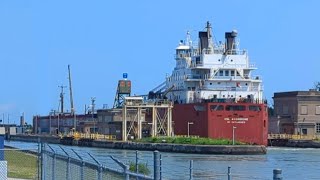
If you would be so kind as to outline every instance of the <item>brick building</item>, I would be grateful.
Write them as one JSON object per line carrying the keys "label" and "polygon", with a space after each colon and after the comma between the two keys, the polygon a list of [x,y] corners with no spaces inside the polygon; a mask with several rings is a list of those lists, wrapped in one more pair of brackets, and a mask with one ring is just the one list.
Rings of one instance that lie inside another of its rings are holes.
{"label": "brick building", "polygon": [[269,118],[274,120],[269,122],[274,122],[275,126],[269,126],[275,128],[269,131],[290,134],[313,135],[320,135],[320,92],[315,90],[310,90],[308,91],[303,91],[281,92],[275,93],[273,98],[274,102],[274,117]]}

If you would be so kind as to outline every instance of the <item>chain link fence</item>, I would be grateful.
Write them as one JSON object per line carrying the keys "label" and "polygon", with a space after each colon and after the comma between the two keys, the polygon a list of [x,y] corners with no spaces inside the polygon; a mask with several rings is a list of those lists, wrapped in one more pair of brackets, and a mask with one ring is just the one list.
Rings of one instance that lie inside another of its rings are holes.
{"label": "chain link fence", "polygon": [[38,176],[39,172],[38,165],[39,160],[38,157],[38,150],[36,149],[21,149],[8,148],[4,149],[4,158],[6,162],[7,160],[7,177],[9,178],[30,179],[36,179],[40,178]]}
{"label": "chain link fence", "polygon": [[95,179],[100,180],[104,179],[121,180],[125,179],[128,180],[133,178],[143,180],[150,180],[154,178],[147,175],[148,173],[144,173],[140,171],[136,171],[136,169],[131,167],[137,167],[134,163],[134,166],[132,163],[128,165],[122,162],[113,156],[107,155],[102,160],[93,156],[89,153],[81,151],[76,151],[71,148],[64,148],[60,146],[56,146],[45,144],[41,144],[41,148],[40,159],[43,161],[39,161],[39,167],[41,167],[41,176],[40,176],[42,180],[60,180],[64,179],[68,180],[75,179],[84,180]]}
{"label": "chain link fence", "polygon": [[[138,180],[148,180],[187,179],[191,180],[204,179],[265,179],[251,174],[241,172],[237,169],[222,165],[217,168],[209,168],[213,170],[208,171],[209,163],[203,162],[198,164],[197,158],[193,157],[185,156],[177,161],[172,156],[176,154],[165,153],[161,154],[157,151],[152,152],[144,152],[136,151],[128,156],[123,157],[117,156],[117,158],[106,153],[105,155],[97,154],[93,155],[81,149],[75,150],[71,147],[64,147],[57,145],[39,144],[37,149],[18,149],[8,148],[4,149],[4,156],[7,163],[7,174],[9,178],[48,180],[71,180],[75,179],[80,180],[127,180],[131,179]],[[274,171],[274,177],[281,177],[281,169]],[[219,161],[219,156],[215,158],[211,160]]]}

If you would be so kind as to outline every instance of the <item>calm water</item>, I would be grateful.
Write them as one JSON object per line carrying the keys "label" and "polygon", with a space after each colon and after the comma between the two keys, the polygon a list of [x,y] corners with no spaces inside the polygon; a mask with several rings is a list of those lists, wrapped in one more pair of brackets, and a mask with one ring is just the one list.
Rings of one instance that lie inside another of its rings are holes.
{"label": "calm water", "polygon": [[[283,178],[288,180],[301,179],[309,180],[314,179],[320,179],[320,149],[275,148],[271,147],[266,155],[208,155],[190,154],[168,153],[162,153],[162,165],[163,179],[188,179],[189,175],[189,162],[192,158],[194,166],[194,179],[218,179],[227,180],[227,175],[226,174],[228,166],[231,166],[232,179],[234,180],[255,179],[268,180],[272,179],[272,170],[275,168],[279,168],[283,170]],[[105,163],[108,163],[106,156],[111,155],[123,161],[123,162],[134,161],[135,157],[135,151],[127,150],[120,150],[96,148],[91,148],[71,146],[62,146],[66,148],[72,148],[79,152],[85,153],[89,152]],[[25,149],[37,149],[37,143],[30,143],[11,141],[4,144]],[[141,161],[145,162],[151,166],[153,165],[152,156],[153,156],[152,152],[140,152]]]}

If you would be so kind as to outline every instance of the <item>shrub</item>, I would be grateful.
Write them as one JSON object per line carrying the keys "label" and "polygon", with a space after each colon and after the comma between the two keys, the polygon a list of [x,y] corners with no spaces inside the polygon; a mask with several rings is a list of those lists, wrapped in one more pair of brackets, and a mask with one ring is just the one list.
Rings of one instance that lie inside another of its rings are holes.
{"label": "shrub", "polygon": [[[145,174],[143,175],[148,175],[150,174],[150,170],[147,165],[147,163],[138,163],[138,173]],[[136,172],[136,165],[135,163],[130,161],[129,164],[129,170],[133,172]]]}
{"label": "shrub", "polygon": [[[184,144],[203,145],[231,145],[232,143],[232,141],[228,139],[213,139],[209,138],[191,137],[155,137],[151,138],[144,138],[140,140],[138,140],[138,142],[155,143],[165,143]],[[235,144],[240,145],[246,144],[244,143],[236,141]]]}

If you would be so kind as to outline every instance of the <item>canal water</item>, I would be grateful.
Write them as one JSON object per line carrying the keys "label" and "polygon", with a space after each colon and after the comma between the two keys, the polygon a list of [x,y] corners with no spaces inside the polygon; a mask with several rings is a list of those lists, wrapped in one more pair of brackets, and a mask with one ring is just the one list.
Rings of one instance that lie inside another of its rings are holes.
{"label": "canal water", "polygon": [[[290,180],[305,180],[320,179],[320,149],[316,149],[308,148],[304,149],[292,148],[283,148],[269,147],[267,155],[209,155],[195,154],[169,153],[161,152],[162,158],[162,175],[163,179],[181,180],[189,178],[189,164],[190,160],[193,160],[193,175],[194,179],[226,180],[228,167],[229,165],[231,169],[232,180],[245,180],[249,179],[272,180],[273,175],[272,173],[273,169],[278,168],[282,169],[282,173],[283,179]],[[123,150],[96,148],[69,146],[62,146],[65,148],[71,148],[79,152],[85,153],[89,152],[90,153],[105,163],[109,163],[105,157],[110,154],[124,162],[135,161],[135,151],[129,150]],[[11,146],[23,149],[37,149],[37,143],[30,143],[14,141],[6,141],[5,145]],[[140,161],[146,162],[151,167],[153,164],[153,156],[152,152],[142,151],[139,153]]]}

